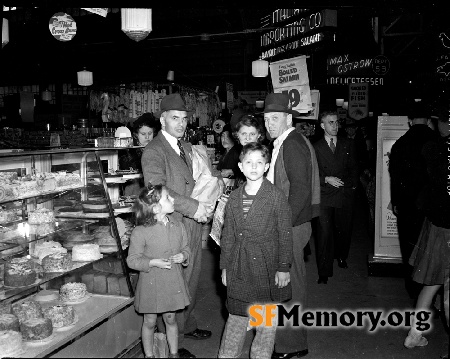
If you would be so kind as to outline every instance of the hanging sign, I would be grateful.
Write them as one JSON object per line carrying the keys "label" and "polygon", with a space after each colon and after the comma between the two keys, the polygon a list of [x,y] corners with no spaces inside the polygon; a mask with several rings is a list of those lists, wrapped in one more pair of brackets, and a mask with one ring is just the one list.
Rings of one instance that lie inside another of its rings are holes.
{"label": "hanging sign", "polygon": [[320,94],[319,90],[310,90],[311,100],[312,109],[310,113],[306,115],[300,117],[301,119],[316,120],[318,119],[320,100]]}
{"label": "hanging sign", "polygon": [[233,89],[233,85],[229,83],[226,83],[226,87],[227,103],[227,107],[229,111],[232,111],[234,107],[234,98]]}
{"label": "hanging sign", "polygon": [[108,8],[82,8],[82,9],[101,16],[103,17],[105,17],[107,16]]}
{"label": "hanging sign", "polygon": [[54,14],[51,18],[49,22],[49,28],[50,32],[57,40],[62,41],[70,41],[76,34],[77,29],[76,24],[73,18],[69,15],[60,11],[59,13]]}
{"label": "hanging sign", "polygon": [[359,120],[363,118],[368,117],[368,95],[369,83],[358,83],[356,84],[349,84],[349,98],[348,111],[349,117],[354,119]]}
{"label": "hanging sign", "polygon": [[272,82],[275,93],[284,93],[288,95],[293,109],[301,113],[306,113],[312,110],[311,98],[310,91],[306,60],[305,55],[290,59],[274,62],[270,64]]}

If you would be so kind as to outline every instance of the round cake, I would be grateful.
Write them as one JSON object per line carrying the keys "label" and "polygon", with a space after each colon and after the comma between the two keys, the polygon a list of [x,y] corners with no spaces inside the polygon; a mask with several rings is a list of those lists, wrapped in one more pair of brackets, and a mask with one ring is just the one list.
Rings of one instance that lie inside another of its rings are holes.
{"label": "round cake", "polygon": [[31,224],[36,224],[49,223],[54,222],[55,218],[54,217],[54,213],[52,210],[45,208],[40,208],[35,210],[28,213],[28,223]]}
{"label": "round cake", "polygon": [[72,260],[75,261],[79,261],[83,262],[94,261],[102,258],[99,245],[95,244],[80,244],[82,245],[77,245],[73,246],[72,251]]}
{"label": "round cake", "polygon": [[12,307],[13,314],[17,316],[19,320],[19,322],[23,322],[28,320],[31,319],[38,318],[42,318],[43,316],[42,310],[40,304],[34,301],[26,301],[19,303],[15,303]]}
{"label": "round cake", "polygon": [[55,305],[44,309],[44,317],[50,319],[54,328],[59,328],[67,326],[72,324],[75,320],[75,312],[73,307],[68,305],[62,304],[64,305]]}
{"label": "round cake", "polygon": [[38,258],[39,259],[39,263],[41,263],[43,258],[50,254],[59,253],[67,253],[67,249],[62,247],[60,243],[58,242],[52,241],[48,241],[46,242],[40,243],[36,243],[33,256]]}
{"label": "round cake", "polygon": [[27,286],[35,283],[36,279],[36,273],[32,266],[31,260],[25,257],[19,258],[13,258],[5,263],[4,278],[4,285],[11,287],[18,287]]}
{"label": "round cake", "polygon": [[22,336],[19,332],[10,330],[8,331],[0,331],[0,352],[2,357],[12,356],[22,350]]}
{"label": "round cake", "polygon": [[[67,271],[72,269],[72,261],[70,253],[53,253],[55,254],[50,254],[46,256],[42,260],[42,266],[45,272],[62,272]],[[63,249],[67,251],[64,247]]]}
{"label": "round cake", "polygon": [[11,314],[4,314],[0,315],[0,331],[10,330],[17,331],[17,333],[20,329],[19,328],[19,321],[17,317],[15,315]]}
{"label": "round cake", "polygon": [[77,301],[84,298],[86,296],[87,292],[87,288],[85,284],[83,283],[71,282],[63,285],[60,289],[60,300],[63,301],[68,302]]}
{"label": "round cake", "polygon": [[22,336],[24,340],[29,341],[41,340],[46,338],[53,334],[53,330],[52,321],[47,318],[33,318],[20,323],[20,329]]}

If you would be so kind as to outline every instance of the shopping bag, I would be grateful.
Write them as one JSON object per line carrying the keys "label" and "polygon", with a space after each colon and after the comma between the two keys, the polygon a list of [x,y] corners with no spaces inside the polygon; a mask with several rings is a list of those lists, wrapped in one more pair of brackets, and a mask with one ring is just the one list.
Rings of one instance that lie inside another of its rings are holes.
{"label": "shopping bag", "polygon": [[192,153],[193,175],[195,181],[196,181],[191,197],[197,200],[206,206],[210,215],[213,213],[217,201],[224,191],[225,185],[222,179],[212,175],[212,167],[205,146],[201,145],[194,145],[192,148]]}
{"label": "shopping bag", "polygon": [[225,209],[227,201],[228,201],[228,196],[223,195],[219,198],[217,206],[214,215],[211,228],[210,236],[220,247],[220,242],[224,221]]}
{"label": "shopping bag", "polygon": [[169,354],[169,349],[166,334],[158,332],[159,333],[154,333],[154,335],[153,352],[156,358],[168,358]]}

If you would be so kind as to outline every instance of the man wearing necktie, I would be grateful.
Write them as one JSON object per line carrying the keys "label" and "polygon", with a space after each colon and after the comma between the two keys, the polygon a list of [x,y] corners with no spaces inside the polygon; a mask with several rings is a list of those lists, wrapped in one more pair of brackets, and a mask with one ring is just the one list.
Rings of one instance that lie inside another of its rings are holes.
{"label": "man wearing necktie", "polygon": [[185,275],[191,297],[191,304],[183,311],[176,312],[179,331],[179,336],[178,340],[180,357],[196,357],[184,348],[184,338],[199,339],[205,339],[211,336],[211,331],[198,329],[195,317],[196,292],[199,280],[201,267],[202,239],[202,226],[201,222],[205,222],[210,214],[204,205],[191,197],[195,182],[193,177],[192,160],[192,149],[191,144],[180,140],[183,136],[186,129],[188,115],[193,111],[188,111],[180,94],[176,93],[165,96],[162,100],[159,112],[155,113],[155,117],[160,119],[162,129],[158,134],[146,147],[143,153],[141,162],[144,176],[144,183],[153,185],[162,184],[166,186],[170,196],[174,198],[174,206],[175,210],[172,216],[183,222],[189,237],[188,242],[191,252],[190,263],[184,270]]}
{"label": "man wearing necktie", "polygon": [[324,131],[324,137],[314,144],[318,163],[321,189],[320,215],[317,221],[316,256],[319,278],[318,283],[326,284],[329,277],[333,276],[333,262],[336,257],[339,268],[347,268],[347,259],[350,246],[352,223],[352,208],[354,200],[354,192],[358,183],[358,171],[354,143],[352,139],[337,136],[338,128],[338,117],[336,112],[325,112],[320,115],[320,126]]}

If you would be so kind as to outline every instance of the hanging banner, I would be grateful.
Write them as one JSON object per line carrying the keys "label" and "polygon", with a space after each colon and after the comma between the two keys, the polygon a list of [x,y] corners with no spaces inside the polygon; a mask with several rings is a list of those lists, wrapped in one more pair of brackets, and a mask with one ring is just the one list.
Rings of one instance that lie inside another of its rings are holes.
{"label": "hanging banner", "polygon": [[229,111],[232,111],[234,107],[234,100],[233,89],[233,85],[229,83],[226,83],[226,87],[227,103],[227,107]]}
{"label": "hanging banner", "polygon": [[82,9],[101,16],[103,17],[105,17],[107,16],[108,8],[82,8]]}
{"label": "hanging banner", "polygon": [[310,90],[311,102],[312,108],[311,112],[307,115],[302,116],[299,118],[303,119],[314,120],[318,120],[318,116],[320,111],[319,109],[320,101],[320,94],[319,90]]}
{"label": "hanging banner", "polygon": [[49,22],[49,28],[50,32],[57,40],[62,41],[70,41],[76,34],[77,29],[76,24],[73,18],[69,15],[60,11],[59,13],[54,14],[51,18]]}
{"label": "hanging banner", "polygon": [[291,59],[274,62],[270,64],[270,68],[273,87],[275,93],[284,93],[288,95],[293,109],[301,113],[306,113],[312,110],[311,98],[306,60],[306,56],[300,56]]}
{"label": "hanging banner", "polygon": [[349,96],[348,113],[349,117],[358,120],[368,117],[368,97],[369,83],[356,83],[354,84],[349,84]]}

